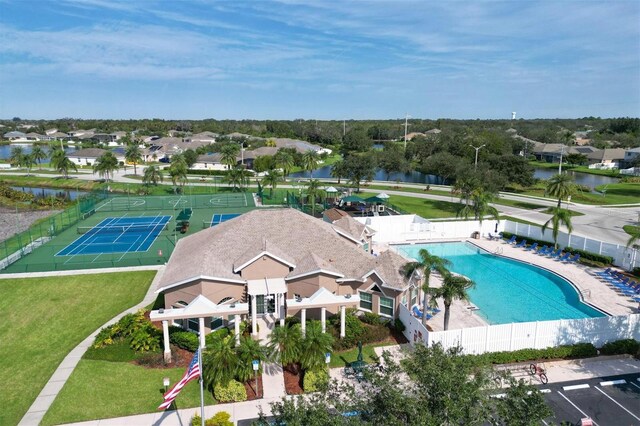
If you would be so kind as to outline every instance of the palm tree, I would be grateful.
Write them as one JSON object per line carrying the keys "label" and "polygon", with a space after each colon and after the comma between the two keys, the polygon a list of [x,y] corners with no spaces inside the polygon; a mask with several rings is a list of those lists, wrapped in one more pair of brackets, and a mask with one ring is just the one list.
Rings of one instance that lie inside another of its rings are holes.
{"label": "palm tree", "polygon": [[252,361],[256,360],[260,361],[260,366],[267,357],[267,352],[266,348],[260,345],[259,341],[254,340],[250,337],[242,337],[239,344],[236,348],[237,357],[238,357],[239,364],[236,370],[236,378],[241,382],[245,383],[253,377],[254,371],[252,367]]}
{"label": "palm tree", "polygon": [[626,245],[627,247],[631,247],[635,245],[636,245],[636,243],[640,241],[640,223],[639,225],[632,229],[629,233],[630,233],[630,237]]}
{"label": "palm tree", "polygon": [[572,177],[565,172],[565,173],[556,174],[549,179],[545,191],[545,196],[549,195],[558,199],[557,207],[560,208],[561,206],[562,199],[567,199],[575,193],[577,189]]}
{"label": "palm tree", "polygon": [[236,166],[237,162],[237,156],[239,149],[239,145],[229,144],[221,147],[221,162],[227,166],[227,169],[230,169]]}
{"label": "palm tree", "polygon": [[573,231],[571,220],[571,215],[569,209],[563,209],[559,206],[551,209],[552,216],[542,227],[543,234],[551,223],[552,225],[552,233],[554,241],[554,245],[557,250],[557,246],[558,248],[557,239],[560,225],[565,225],[569,233]]}
{"label": "palm tree", "polygon": [[21,167],[24,161],[23,159],[24,155],[25,155],[22,147],[20,146],[16,146],[11,148],[11,152],[9,160],[10,160],[10,164],[15,167]]}
{"label": "palm tree", "polygon": [[47,154],[46,153],[42,148],[41,146],[37,145],[35,145],[32,150],[31,155],[32,155],[34,160],[37,162],[39,170],[41,167],[41,161],[47,158]]}
{"label": "palm tree", "polygon": [[[64,155],[63,157],[57,161],[56,171],[62,173],[66,180],[67,178],[68,180],[68,175],[70,170],[72,169],[77,172],[77,165]],[[64,154],[64,151],[59,150],[63,153]]]}
{"label": "palm tree", "polygon": [[307,150],[303,155],[302,159],[303,169],[310,171],[310,178],[312,178],[312,174],[313,170],[318,166],[319,156],[317,152],[312,150]]}
{"label": "palm tree", "polygon": [[21,163],[22,166],[27,168],[27,174],[29,175],[31,172],[32,166],[37,163],[36,162],[33,156],[33,154],[26,154],[22,156]]}
{"label": "palm tree", "polygon": [[51,150],[50,155],[50,163],[53,168],[57,170],[58,168],[59,163],[63,161],[63,158],[66,158],[66,154],[64,150],[58,147],[55,147]]}
{"label": "palm tree", "polygon": [[281,176],[280,172],[274,169],[270,169],[261,181],[262,185],[271,187],[270,192],[270,197],[273,198],[273,194],[279,182],[283,181],[282,174]]}
{"label": "palm tree", "polygon": [[321,187],[321,182],[317,179],[312,179],[307,182],[306,191],[307,196],[311,202],[312,212],[312,216],[315,216],[315,206],[317,198],[323,199],[325,195],[325,191]]}
{"label": "palm tree", "polygon": [[337,179],[337,182],[338,186],[341,182],[341,179],[345,177],[346,177],[345,169],[343,160],[342,160],[335,162],[332,166],[331,171],[330,173],[332,177]]}
{"label": "palm tree", "polygon": [[113,172],[119,168],[118,161],[114,154],[110,151],[107,151],[99,157],[96,161],[93,166],[93,172],[98,174],[106,179],[108,182],[112,177]]}
{"label": "palm tree", "polygon": [[463,218],[467,220],[472,213],[475,219],[479,221],[481,227],[483,221],[485,216],[490,215],[494,220],[499,220],[499,213],[497,209],[490,204],[495,201],[496,195],[481,188],[476,188],[470,195],[470,200],[472,204],[466,204],[458,211],[457,216],[465,217]]}
{"label": "palm tree", "polygon": [[129,144],[125,150],[125,158],[126,162],[133,163],[134,167],[134,175],[137,175],[137,164],[142,161],[142,154],[140,149],[137,144]]}
{"label": "palm tree", "polygon": [[423,294],[423,314],[422,321],[423,325],[426,325],[426,314],[428,307],[428,297],[430,275],[432,270],[436,270],[443,276],[448,272],[446,268],[452,264],[449,260],[431,254],[427,249],[421,249],[418,253],[419,261],[407,263],[404,267],[404,275],[410,279],[412,275],[422,272],[423,278],[423,282],[422,286]]}
{"label": "palm tree", "polygon": [[233,186],[234,190],[243,191],[248,182],[249,171],[238,165],[228,170],[223,180],[225,182]]}
{"label": "palm tree", "polygon": [[289,367],[290,372],[297,373],[297,369],[295,367],[296,363],[300,361],[302,336],[300,327],[297,323],[292,326],[277,327],[271,332],[269,346],[270,358],[275,362],[279,361],[285,368]]}
{"label": "palm tree", "polygon": [[433,299],[442,298],[445,307],[444,318],[444,331],[448,330],[450,315],[450,307],[453,301],[456,300],[468,301],[469,297],[467,290],[473,287],[475,284],[472,280],[460,275],[454,275],[447,271],[443,276],[443,282],[441,287],[435,288],[429,288],[428,291]]}
{"label": "palm tree", "polygon": [[203,377],[208,388],[212,389],[218,384],[225,386],[235,377],[240,362],[234,348],[234,337],[230,335],[222,339],[214,339],[209,346],[203,352]]}
{"label": "palm tree", "polygon": [[142,180],[145,185],[152,185],[157,186],[158,182],[163,182],[163,176],[161,172],[157,166],[152,165],[147,167],[144,171]]}
{"label": "palm tree", "polygon": [[174,187],[174,192],[177,192],[176,184],[180,184],[182,188],[187,181],[187,172],[188,170],[187,165],[184,159],[181,155],[174,155],[171,160],[171,163],[168,170],[169,176],[171,177],[172,183]]}
{"label": "palm tree", "polygon": [[320,321],[308,321],[304,338],[301,342],[301,349],[300,362],[302,367],[306,370],[317,370],[325,367],[325,354],[332,352],[332,347],[334,339],[331,334],[322,332]]}
{"label": "palm tree", "polygon": [[460,202],[465,201],[464,202],[467,207],[470,203],[473,192],[477,190],[481,187],[481,184],[475,176],[464,176],[457,179],[456,180],[453,186],[454,191],[460,194]]}
{"label": "palm tree", "polygon": [[286,177],[294,166],[295,162],[293,157],[288,151],[279,150],[275,155],[274,159],[277,166],[283,170],[283,175]]}

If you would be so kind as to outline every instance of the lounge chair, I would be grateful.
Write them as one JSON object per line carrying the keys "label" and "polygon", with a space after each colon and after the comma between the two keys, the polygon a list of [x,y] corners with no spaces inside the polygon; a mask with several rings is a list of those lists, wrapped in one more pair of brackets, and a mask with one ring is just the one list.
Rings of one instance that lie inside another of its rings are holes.
{"label": "lounge chair", "polygon": [[558,257],[562,250],[560,249],[554,250],[552,247],[546,255],[551,258]]}
{"label": "lounge chair", "polygon": [[516,236],[514,235],[512,235],[510,239],[505,242],[508,244],[513,244],[516,240]]}
{"label": "lounge chair", "polygon": [[514,246],[517,248],[525,247],[527,243],[527,241],[528,240],[524,239],[519,243]]}
{"label": "lounge chair", "polygon": [[557,261],[564,262],[568,260],[571,255],[571,253],[568,253],[568,252],[563,255],[557,258]]}
{"label": "lounge chair", "polygon": [[609,266],[605,271],[596,272],[596,275],[598,275],[602,277],[606,276],[610,276],[612,272],[612,270]]}
{"label": "lounge chair", "polygon": [[569,263],[577,263],[580,258],[580,254],[575,254],[574,256],[569,258],[566,262]]}
{"label": "lounge chair", "polygon": [[526,251],[535,251],[537,249],[538,245],[538,243],[536,242],[534,243],[530,246],[525,248]]}
{"label": "lounge chair", "polygon": [[547,245],[544,245],[544,246],[535,250],[535,253],[541,255],[545,253],[549,248]]}
{"label": "lounge chair", "polygon": [[423,312],[416,306],[414,306],[412,310],[414,316],[420,319],[422,319],[423,315]]}

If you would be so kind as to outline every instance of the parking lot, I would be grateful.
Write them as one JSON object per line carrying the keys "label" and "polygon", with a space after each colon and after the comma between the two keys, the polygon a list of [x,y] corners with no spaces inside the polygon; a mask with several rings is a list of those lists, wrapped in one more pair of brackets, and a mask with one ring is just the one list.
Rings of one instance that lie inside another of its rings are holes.
{"label": "parking lot", "polygon": [[539,387],[554,415],[546,420],[545,424],[560,424],[564,422],[579,425],[582,418],[590,417],[594,425],[607,426],[619,426],[640,425],[640,373],[620,376],[606,377],[545,385]]}

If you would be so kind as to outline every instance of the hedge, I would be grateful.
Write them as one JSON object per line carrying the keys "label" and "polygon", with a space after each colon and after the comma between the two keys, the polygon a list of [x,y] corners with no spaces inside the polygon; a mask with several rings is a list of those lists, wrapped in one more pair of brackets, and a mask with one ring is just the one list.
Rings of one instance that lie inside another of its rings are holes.
{"label": "hedge", "polygon": [[504,364],[537,360],[562,359],[568,359],[594,357],[598,355],[598,351],[594,345],[590,343],[579,343],[572,345],[566,345],[541,349],[523,349],[511,352],[495,352],[469,356],[484,364]]}
{"label": "hedge", "polygon": [[226,387],[219,384],[214,385],[214,395],[216,399],[220,402],[238,402],[247,400],[247,393],[245,388],[243,384],[235,380],[231,380]]}
{"label": "hedge", "polygon": [[199,339],[197,335],[193,333],[186,331],[178,331],[170,334],[170,342],[175,345],[183,349],[187,350],[191,352],[195,352],[198,348],[199,344]]}
{"label": "hedge", "polygon": [[[565,247],[563,251],[571,253],[572,255],[579,254],[581,258],[580,260],[588,260],[592,261],[597,262],[604,265],[610,265],[613,263],[613,259],[611,256],[607,256],[583,250],[577,249],[570,247]],[[526,239],[528,244],[538,243],[540,246],[553,244],[554,243],[542,240],[534,239],[518,235],[507,232],[503,232],[503,237],[506,239],[510,239],[514,235],[516,236],[516,241],[520,242],[521,240]]]}
{"label": "hedge", "polygon": [[309,370],[305,371],[303,381],[303,388],[305,392],[312,392],[324,390],[327,388],[330,379],[329,375],[327,371],[323,369],[319,370]]}
{"label": "hedge", "polygon": [[599,352],[603,355],[610,355],[627,354],[635,356],[640,354],[640,343],[634,339],[624,339],[616,341],[609,342],[602,346]]}
{"label": "hedge", "polygon": [[[216,413],[213,417],[205,420],[205,426],[233,426],[234,424],[230,419],[231,415],[224,411]],[[190,425],[193,426],[201,426],[201,417],[197,414],[195,414],[192,419]]]}

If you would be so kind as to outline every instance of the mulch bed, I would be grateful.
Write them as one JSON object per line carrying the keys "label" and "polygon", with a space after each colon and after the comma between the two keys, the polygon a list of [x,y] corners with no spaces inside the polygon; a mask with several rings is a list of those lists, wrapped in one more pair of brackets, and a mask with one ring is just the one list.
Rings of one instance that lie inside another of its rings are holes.
{"label": "mulch bed", "polygon": [[164,363],[164,356],[162,352],[148,355],[130,362],[132,363],[146,368],[161,369],[167,369],[179,367],[187,368],[189,365],[194,355],[193,353],[173,345],[171,345],[172,355],[172,359],[171,363],[167,364]]}
{"label": "mulch bed", "polygon": [[287,394],[292,395],[297,395],[303,393],[302,382],[302,372],[301,368],[298,368],[298,373],[296,374],[292,373],[289,369],[285,368],[283,369],[284,377],[285,389]]}
{"label": "mulch bed", "polygon": [[262,381],[262,375],[258,376],[258,382],[259,396],[257,396],[254,389],[255,385],[255,379],[251,379],[248,383],[244,383],[245,388],[247,393],[247,400],[253,400],[262,398],[264,394],[263,386]]}

